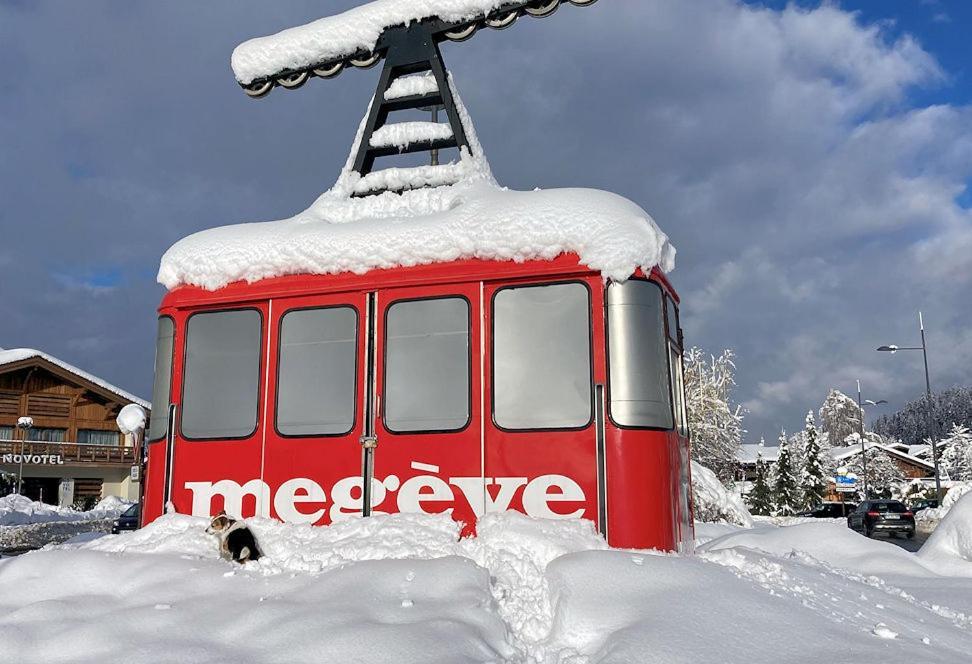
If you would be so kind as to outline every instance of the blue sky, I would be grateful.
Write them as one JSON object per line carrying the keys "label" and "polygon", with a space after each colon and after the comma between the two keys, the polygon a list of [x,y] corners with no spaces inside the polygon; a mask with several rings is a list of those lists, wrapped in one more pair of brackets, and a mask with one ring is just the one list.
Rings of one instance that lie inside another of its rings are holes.
{"label": "blue sky", "polygon": [[[694,0],[605,0],[587,9],[565,7],[548,20],[533,20],[444,49],[498,180],[513,188],[588,186],[616,191],[638,202],[669,233],[680,252],[672,280],[683,297],[686,340],[716,353],[727,347],[737,351],[737,399],[748,408],[749,440],[801,427],[806,410],[819,407],[831,386],[848,391],[862,378],[866,398],[885,398],[894,408],[922,393],[920,358],[877,354],[876,345],[917,341],[917,309],[925,309],[934,388],[972,383],[972,198],[972,73],[969,68],[972,2],[861,0],[836,4]],[[259,0],[31,2],[0,0],[0,140],[5,158],[0,159],[0,300],[4,308],[0,347],[39,347],[142,395],[150,394],[155,310],[163,292],[154,279],[160,255],[180,237],[213,226],[288,217],[303,209],[334,182],[377,78],[377,70],[354,72],[255,102],[242,95],[228,67],[235,44],[353,6],[353,0]]]}

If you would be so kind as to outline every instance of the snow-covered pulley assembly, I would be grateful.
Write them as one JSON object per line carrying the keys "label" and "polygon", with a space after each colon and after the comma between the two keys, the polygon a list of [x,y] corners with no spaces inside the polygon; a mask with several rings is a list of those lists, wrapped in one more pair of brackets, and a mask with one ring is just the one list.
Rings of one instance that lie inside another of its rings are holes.
{"label": "snow-covered pulley assembly", "polygon": [[[473,533],[479,515],[513,509],[541,519],[590,519],[613,546],[675,550],[691,547],[690,465],[683,396],[679,299],[665,275],[674,268],[674,247],[648,214],[634,203],[609,192],[581,189],[513,191],[497,185],[451,74],[443,66],[440,44],[467,40],[483,28],[506,29],[522,16],[547,16],[564,3],[557,0],[379,0],[335,16],[244,43],[233,52],[233,72],[247,94],[260,97],[275,87],[298,88],[312,78],[332,78],[348,67],[364,68],[383,62],[376,91],[336,184],[293,219],[208,229],[177,242],[163,257],[158,278],[169,290],[160,307],[153,413],[148,427],[144,519],[153,520],[168,502],[178,511],[207,517],[224,510],[234,517],[267,516],[289,522],[321,524],[387,512],[448,513]],[[401,155],[451,149],[458,156],[444,164],[388,166]],[[444,123],[405,117],[427,107],[442,107]]]}

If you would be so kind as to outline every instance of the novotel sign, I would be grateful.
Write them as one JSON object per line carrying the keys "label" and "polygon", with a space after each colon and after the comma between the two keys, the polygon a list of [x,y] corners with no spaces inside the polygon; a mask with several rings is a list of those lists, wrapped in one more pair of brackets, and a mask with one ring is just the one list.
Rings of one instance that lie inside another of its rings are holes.
{"label": "novotel sign", "polygon": [[8,453],[0,456],[0,463],[11,464],[44,465],[65,465],[61,454],[12,454]]}
{"label": "novotel sign", "polygon": [[[372,495],[373,515],[386,511],[409,512],[430,512],[425,506],[438,505],[437,512],[451,513],[457,499],[465,500],[477,516],[483,512],[506,511],[520,491],[523,510],[529,516],[554,519],[578,518],[583,515],[586,496],[582,488],[573,480],[563,475],[549,474],[530,479],[525,477],[449,477],[447,481],[435,474],[422,474],[401,481],[396,475],[372,479]],[[328,514],[332,523],[359,516],[362,508],[362,477],[357,475],[339,479],[328,491],[313,479],[301,477],[290,479],[280,484],[272,497],[270,487],[262,479],[252,479],[241,484],[232,480],[185,482],[184,486],[192,495],[191,513],[196,516],[209,516],[214,508],[213,501],[217,496],[222,498],[226,513],[241,517],[244,498],[254,499],[257,516],[269,517],[271,502],[279,520],[290,523],[316,523]],[[413,463],[411,468],[437,473],[439,468],[428,464]],[[498,487],[495,496],[486,487]],[[562,505],[559,510],[552,509],[557,504]],[[451,503],[453,507],[441,508]],[[297,509],[302,504],[306,510]]]}

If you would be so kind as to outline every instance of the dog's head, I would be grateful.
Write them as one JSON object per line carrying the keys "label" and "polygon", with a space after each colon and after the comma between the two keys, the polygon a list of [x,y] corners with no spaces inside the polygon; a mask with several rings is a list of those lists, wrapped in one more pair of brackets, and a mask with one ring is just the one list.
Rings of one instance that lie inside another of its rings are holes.
{"label": "dog's head", "polygon": [[231,527],[236,521],[229,517],[224,511],[213,517],[209,526],[206,530],[207,533],[216,535],[220,535]]}

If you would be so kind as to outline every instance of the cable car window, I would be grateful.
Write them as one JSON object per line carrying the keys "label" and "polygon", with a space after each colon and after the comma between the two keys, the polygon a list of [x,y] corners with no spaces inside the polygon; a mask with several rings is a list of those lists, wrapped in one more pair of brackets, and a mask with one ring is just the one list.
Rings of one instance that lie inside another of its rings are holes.
{"label": "cable car window", "polygon": [[170,390],[173,358],[174,324],[172,319],[166,316],[158,319],[157,344],[156,348],[154,382],[152,397],[152,411],[154,417],[150,416],[147,440],[153,441],[162,439],[166,434],[167,423],[168,419],[167,414],[170,398]]}
{"label": "cable car window", "polygon": [[589,291],[582,282],[535,286],[504,288],[495,294],[493,304],[493,403],[495,424],[506,429],[546,429],[587,427],[592,417],[592,377]]}
{"label": "cable car window", "polygon": [[357,314],[354,308],[344,307],[296,310],[287,312],[281,320],[280,332],[276,409],[276,425],[278,433],[287,436],[328,435],[347,434],[353,427],[355,413]]}
{"label": "cable car window", "polygon": [[464,428],[470,420],[470,379],[469,302],[462,297],[402,301],[391,304],[386,313],[386,330],[383,419],[385,427],[392,432],[452,431]]}
{"label": "cable car window", "polygon": [[612,419],[620,426],[661,428],[668,429],[673,428],[673,417],[669,374],[668,347],[665,336],[664,316],[662,291],[658,285],[651,282],[631,279],[624,283],[611,284],[608,290],[609,359],[610,381],[610,407]]}
{"label": "cable car window", "polygon": [[247,309],[195,314],[189,318],[186,333],[185,370],[181,424],[182,435],[190,439],[215,439],[242,438],[251,435],[256,429],[258,408],[261,346],[261,315],[257,310]]}

